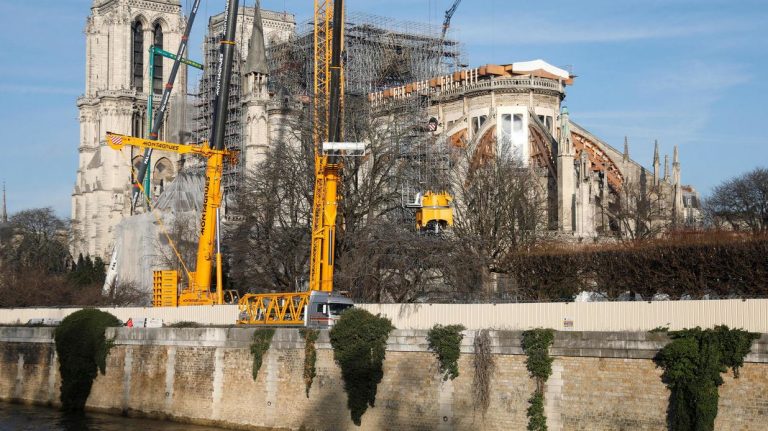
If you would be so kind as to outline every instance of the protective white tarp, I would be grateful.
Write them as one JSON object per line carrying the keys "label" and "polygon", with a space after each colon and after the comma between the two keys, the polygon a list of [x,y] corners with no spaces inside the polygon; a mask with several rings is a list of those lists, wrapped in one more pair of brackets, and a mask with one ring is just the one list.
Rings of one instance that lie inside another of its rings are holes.
{"label": "protective white tarp", "polygon": [[182,170],[174,180],[167,185],[155,203],[153,212],[126,217],[115,229],[115,246],[118,250],[117,263],[117,286],[128,283],[146,293],[143,297],[145,306],[151,302],[152,284],[152,272],[156,270],[167,269],[168,259],[175,256],[164,231],[172,232],[174,224],[177,220],[186,222],[190,221],[197,223],[202,206],[203,196],[204,178],[201,168]]}
{"label": "protective white tarp", "polygon": [[516,62],[512,64],[512,70],[516,73],[524,73],[538,70],[542,70],[567,80],[571,76],[567,71],[552,65],[541,59],[534,60],[521,62]]}

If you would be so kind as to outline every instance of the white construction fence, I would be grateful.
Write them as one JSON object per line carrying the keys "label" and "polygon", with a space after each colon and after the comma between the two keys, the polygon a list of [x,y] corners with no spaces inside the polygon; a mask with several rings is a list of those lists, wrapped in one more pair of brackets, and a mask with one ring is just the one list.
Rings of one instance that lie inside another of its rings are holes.
{"label": "white construction fence", "polygon": [[[429,329],[435,324],[462,324],[468,329],[504,329],[517,330],[541,327],[572,331],[645,331],[660,327],[667,327],[674,330],[698,326],[709,327],[722,324],[755,332],[768,333],[768,299],[724,300],[712,300],[629,302],[516,303],[496,304],[357,304],[360,308],[388,317],[397,329]],[[172,308],[113,307],[99,307],[124,321],[128,319],[159,318],[167,325],[183,321],[190,321],[205,325],[233,325],[237,317],[237,306],[232,305],[216,306],[196,306]],[[25,324],[31,319],[62,319],[79,308],[18,308],[14,309],[0,309],[0,324]]]}

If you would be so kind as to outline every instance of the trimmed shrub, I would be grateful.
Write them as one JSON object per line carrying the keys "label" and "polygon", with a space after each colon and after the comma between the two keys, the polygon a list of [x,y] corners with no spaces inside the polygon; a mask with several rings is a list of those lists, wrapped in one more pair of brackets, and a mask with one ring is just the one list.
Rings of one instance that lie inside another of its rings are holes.
{"label": "trimmed shrub", "polygon": [[66,317],[56,329],[54,335],[56,350],[59,360],[59,368],[62,379],[60,397],[63,411],[82,411],[92,388],[93,381],[99,372],[105,375],[106,367],[106,356],[113,345],[112,341],[105,338],[105,329],[109,327],[120,326],[120,321],[111,314],[94,309],[84,309],[73,313]]}
{"label": "trimmed shrub", "polygon": [[350,308],[344,312],[339,320],[330,331],[330,339],[334,352],[334,359],[340,365],[345,390],[348,396],[348,404],[353,422],[359,426],[363,415],[369,406],[374,407],[377,387],[383,377],[383,363],[386,351],[386,342],[390,332],[394,329],[389,319],[372,314],[365,310],[358,308]]}

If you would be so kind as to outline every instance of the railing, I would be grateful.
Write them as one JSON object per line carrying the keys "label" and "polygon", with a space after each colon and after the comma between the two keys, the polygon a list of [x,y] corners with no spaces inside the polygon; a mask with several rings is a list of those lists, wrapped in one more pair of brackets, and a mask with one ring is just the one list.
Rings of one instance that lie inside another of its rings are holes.
{"label": "railing", "polygon": [[390,107],[398,101],[408,99],[416,95],[426,94],[433,98],[448,98],[459,95],[473,92],[506,89],[515,89],[549,91],[564,93],[565,89],[561,82],[550,79],[537,77],[515,78],[488,78],[490,79],[446,83],[440,87],[425,89],[418,88],[407,94],[405,85],[390,89],[393,95],[389,97],[384,97],[382,92],[372,93],[370,99],[374,107]]}

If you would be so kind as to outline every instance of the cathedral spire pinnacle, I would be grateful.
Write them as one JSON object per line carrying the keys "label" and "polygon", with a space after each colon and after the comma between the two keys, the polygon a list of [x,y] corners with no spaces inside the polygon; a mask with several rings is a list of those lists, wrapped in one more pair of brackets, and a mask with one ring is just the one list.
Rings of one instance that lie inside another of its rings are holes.
{"label": "cathedral spire pinnacle", "polygon": [[573,151],[572,147],[571,136],[569,121],[569,112],[567,106],[563,106],[561,110],[561,126],[560,141],[558,151],[558,155],[573,155]]}
{"label": "cathedral spire pinnacle", "polygon": [[263,27],[260,9],[260,2],[257,0],[254,6],[254,18],[246,65],[243,74],[246,75],[252,73],[264,75],[268,74],[265,44]]}
{"label": "cathedral spire pinnacle", "polygon": [[626,135],[624,138],[624,147],[623,160],[624,162],[628,162],[629,160],[629,148],[628,139]]}
{"label": "cathedral spire pinnacle", "polygon": [[660,168],[659,147],[658,140],[655,140],[655,144],[653,160],[653,181],[654,185],[658,185],[660,177],[660,171],[659,173]]}
{"label": "cathedral spire pinnacle", "polygon": [[676,145],[674,146],[673,157],[673,166],[675,165],[679,165],[679,157],[678,146]]}
{"label": "cathedral spire pinnacle", "polygon": [[669,178],[669,158],[668,154],[665,154],[664,159],[664,166],[663,177],[666,182]]}

